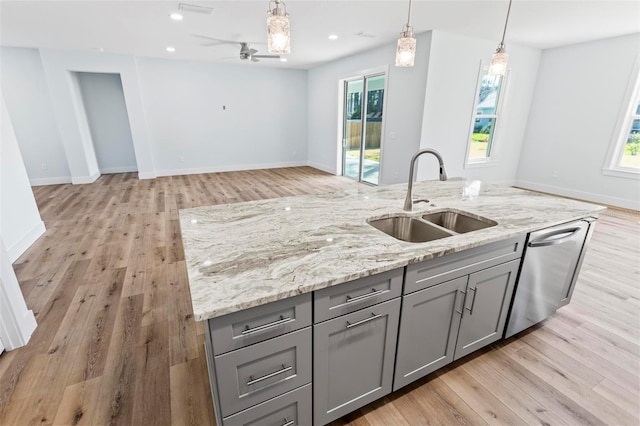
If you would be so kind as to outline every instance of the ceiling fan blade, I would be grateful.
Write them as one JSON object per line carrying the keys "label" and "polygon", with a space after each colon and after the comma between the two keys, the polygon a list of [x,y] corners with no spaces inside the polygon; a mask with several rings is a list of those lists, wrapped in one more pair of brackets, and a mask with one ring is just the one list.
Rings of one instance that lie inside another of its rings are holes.
{"label": "ceiling fan blade", "polygon": [[255,56],[251,56],[251,61],[254,62],[259,62],[259,58],[258,60]]}
{"label": "ceiling fan blade", "polygon": [[216,43],[217,44],[231,44],[236,45],[240,44],[240,42],[232,40],[221,39],[198,34],[191,34],[191,36],[198,38],[199,38],[212,41]]}
{"label": "ceiling fan blade", "polygon": [[249,54],[252,55],[253,55],[259,51],[257,50],[252,48],[250,49],[249,50]]}
{"label": "ceiling fan blade", "polygon": [[252,58],[258,58],[275,59],[280,59],[280,55],[252,55]]}

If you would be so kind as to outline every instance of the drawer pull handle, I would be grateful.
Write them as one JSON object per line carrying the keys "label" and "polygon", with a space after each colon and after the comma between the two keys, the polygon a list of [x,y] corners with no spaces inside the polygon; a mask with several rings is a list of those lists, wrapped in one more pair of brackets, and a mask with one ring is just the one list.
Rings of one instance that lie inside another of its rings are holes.
{"label": "drawer pull handle", "polygon": [[374,288],[372,288],[371,292],[358,296],[354,297],[352,297],[348,295],[346,297],[346,304],[352,303],[373,297],[389,292],[389,290],[388,289],[382,290],[378,290]]}
{"label": "drawer pull handle", "polygon": [[254,379],[252,375],[251,377],[250,375],[249,380],[246,384],[248,386],[252,385],[273,377],[291,370],[294,368],[291,366],[287,366],[284,364],[282,364],[282,368],[279,370],[261,377]]}
{"label": "drawer pull handle", "polygon": [[473,291],[473,299],[471,304],[471,308],[467,307],[466,308],[469,312],[470,315],[473,315],[473,311],[475,303],[476,297],[476,289],[474,288],[469,288],[468,291]]}
{"label": "drawer pull handle", "polygon": [[378,318],[382,317],[382,315],[373,313],[372,312],[371,317],[358,321],[354,323],[350,323],[349,321],[346,322],[347,324],[346,328],[348,329],[371,321]]}
{"label": "drawer pull handle", "polygon": [[[458,293],[460,293],[464,295],[466,295],[466,292],[462,290],[458,289],[457,292],[454,302],[455,304],[457,301],[458,297]],[[461,315],[463,315],[463,311],[461,310],[456,306],[456,312]],[[464,305],[464,300],[463,303]]]}
{"label": "drawer pull handle", "polygon": [[290,420],[289,422],[288,418],[284,418],[285,423],[284,423],[280,426],[293,426],[295,424],[295,420]]}
{"label": "drawer pull handle", "polygon": [[290,317],[285,317],[281,315],[279,319],[270,323],[251,328],[246,324],[245,329],[240,333],[243,335],[247,335],[258,332],[264,331],[268,329],[282,325],[294,320]]}

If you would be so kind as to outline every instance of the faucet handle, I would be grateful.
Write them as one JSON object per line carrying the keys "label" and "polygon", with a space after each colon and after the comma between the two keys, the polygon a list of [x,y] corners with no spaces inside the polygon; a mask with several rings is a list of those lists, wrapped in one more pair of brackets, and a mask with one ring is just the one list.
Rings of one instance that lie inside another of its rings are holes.
{"label": "faucet handle", "polygon": [[413,204],[416,204],[422,202],[427,203],[431,202],[427,199],[417,199],[413,201]]}

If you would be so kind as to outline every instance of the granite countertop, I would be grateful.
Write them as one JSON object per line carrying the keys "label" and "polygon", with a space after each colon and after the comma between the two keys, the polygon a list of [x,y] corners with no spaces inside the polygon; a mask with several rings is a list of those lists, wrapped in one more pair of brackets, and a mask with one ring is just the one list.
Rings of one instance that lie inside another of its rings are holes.
{"label": "granite countertop", "polygon": [[453,179],[445,182],[435,181],[414,183],[413,199],[429,198],[430,203],[417,203],[410,215],[420,216],[426,212],[447,208],[463,210],[498,222],[497,226],[423,243],[402,242],[370,226],[365,220],[401,213],[406,192],[406,184],[372,187],[361,185],[340,192],[237,203],[180,210],[180,220],[195,320],[205,320],[408,265],[414,263],[588,216],[605,209],[601,206],[503,186],[476,182],[475,188],[467,181]]}

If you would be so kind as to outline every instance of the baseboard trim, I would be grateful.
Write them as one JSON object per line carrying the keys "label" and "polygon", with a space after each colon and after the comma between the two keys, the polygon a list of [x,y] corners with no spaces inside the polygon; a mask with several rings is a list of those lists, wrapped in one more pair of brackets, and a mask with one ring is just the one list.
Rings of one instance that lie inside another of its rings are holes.
{"label": "baseboard trim", "polygon": [[307,161],[306,165],[331,174],[333,175],[337,175],[336,170],[321,164],[311,161]]}
{"label": "baseboard trim", "polygon": [[138,171],[138,179],[153,179],[157,177],[157,176],[156,172],[144,172]]}
{"label": "baseboard trim", "polygon": [[588,202],[600,203],[616,207],[638,211],[640,208],[640,200],[632,200],[600,194],[549,185],[520,180],[516,180],[515,185],[522,188],[557,195],[568,197]]}
{"label": "baseboard trim", "polygon": [[93,174],[89,176],[82,176],[76,177],[72,176],[71,181],[72,184],[89,184],[95,182],[100,176],[100,172],[98,171]]}
{"label": "baseboard trim", "polygon": [[266,169],[292,167],[298,167],[307,165],[306,161],[295,161],[291,162],[270,163],[262,164],[237,165],[225,166],[220,166],[204,167],[184,169],[174,169],[156,170],[156,176],[174,176],[196,174],[216,173],[225,172],[251,170]]}
{"label": "baseboard trim", "polygon": [[12,263],[20,257],[39,237],[45,233],[46,229],[43,221],[39,221],[36,225],[21,238],[18,242],[7,248],[7,253],[9,257],[10,262]]}
{"label": "baseboard trim", "polygon": [[138,170],[136,166],[132,166],[130,167],[116,167],[100,169],[100,174],[109,174],[124,173],[137,172]]}
{"label": "baseboard trim", "polygon": [[59,176],[61,177],[36,178],[30,179],[30,186],[41,186],[54,185],[71,183],[72,181],[71,176]]}

